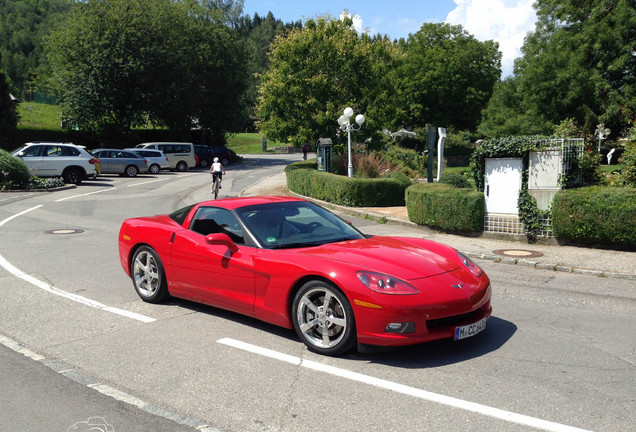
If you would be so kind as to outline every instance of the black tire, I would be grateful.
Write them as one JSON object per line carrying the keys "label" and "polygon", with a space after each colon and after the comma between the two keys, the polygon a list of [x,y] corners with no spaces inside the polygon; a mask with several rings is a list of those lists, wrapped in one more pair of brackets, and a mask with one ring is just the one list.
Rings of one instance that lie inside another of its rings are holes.
{"label": "black tire", "polygon": [[226,158],[223,158],[221,161],[222,165],[226,166],[227,165],[231,162]]}
{"label": "black tire", "polygon": [[176,170],[180,172],[186,171],[188,167],[187,163],[183,161],[179,161],[176,166]]}
{"label": "black tire", "polygon": [[82,169],[75,167],[70,167],[65,170],[62,175],[63,181],[68,184],[73,184],[77,185],[81,184],[84,177],[84,172]]}
{"label": "black tire", "polygon": [[353,311],[349,302],[343,293],[332,285],[323,281],[315,280],[304,284],[296,294],[293,301],[291,314],[294,328],[299,337],[311,351],[325,355],[335,356],[346,352],[354,347],[357,340],[355,322]]}
{"label": "black tire", "polygon": [[130,165],[126,167],[125,171],[125,175],[128,177],[136,177],[139,171],[137,167],[134,165]]}
{"label": "black tire", "polygon": [[155,250],[147,246],[141,246],[135,253],[131,263],[131,274],[134,287],[136,292],[143,301],[151,303],[159,303],[165,300],[169,295],[163,266],[161,260]]}
{"label": "black tire", "polygon": [[200,160],[200,167],[205,168],[207,168],[209,165],[209,160],[204,158]]}
{"label": "black tire", "polygon": [[161,170],[160,166],[157,164],[152,164],[149,168],[149,172],[152,174],[158,174]]}

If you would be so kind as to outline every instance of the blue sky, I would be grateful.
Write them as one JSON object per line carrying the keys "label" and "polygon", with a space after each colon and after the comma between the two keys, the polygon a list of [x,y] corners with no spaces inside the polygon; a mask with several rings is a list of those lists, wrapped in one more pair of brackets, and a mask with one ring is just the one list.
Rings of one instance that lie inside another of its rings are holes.
{"label": "blue sky", "polygon": [[367,29],[373,34],[377,33],[386,34],[392,39],[405,38],[418,31],[424,22],[448,22],[452,24],[461,24],[465,30],[480,40],[494,40],[498,42],[503,55],[502,64],[502,73],[504,77],[512,74],[514,59],[521,55],[520,49],[527,31],[533,31],[536,17],[532,8],[533,0],[351,0],[347,1],[337,0],[244,0],[243,12],[252,16],[255,12],[264,17],[270,10],[276,18],[286,22],[301,20],[327,14],[337,17],[346,9],[355,17],[355,22],[359,29],[363,30]]}

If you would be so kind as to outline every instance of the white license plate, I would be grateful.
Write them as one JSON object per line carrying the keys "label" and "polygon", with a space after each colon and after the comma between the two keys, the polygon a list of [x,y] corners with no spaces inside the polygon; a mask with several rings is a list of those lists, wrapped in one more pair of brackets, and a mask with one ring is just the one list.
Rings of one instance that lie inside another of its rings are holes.
{"label": "white license plate", "polygon": [[486,317],[477,322],[464,326],[456,327],[455,329],[454,340],[459,340],[474,336],[482,331],[486,328]]}

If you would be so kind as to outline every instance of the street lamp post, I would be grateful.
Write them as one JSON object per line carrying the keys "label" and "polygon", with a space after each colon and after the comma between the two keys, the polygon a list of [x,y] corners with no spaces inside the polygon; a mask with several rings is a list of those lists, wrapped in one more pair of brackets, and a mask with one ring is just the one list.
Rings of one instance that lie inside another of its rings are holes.
{"label": "street lamp post", "polygon": [[601,141],[606,139],[612,131],[608,128],[605,128],[605,123],[600,123],[602,124],[597,125],[597,130],[596,128],[595,133],[598,137],[598,151],[600,154],[601,148]]}
{"label": "street lamp post", "polygon": [[342,131],[347,131],[348,139],[348,177],[353,177],[353,166],[352,162],[351,141],[351,130],[359,130],[365,119],[364,115],[358,114],[355,118],[355,123],[358,125],[357,128],[352,124],[351,124],[350,120],[353,115],[353,110],[351,107],[347,107],[339,118],[338,121]]}

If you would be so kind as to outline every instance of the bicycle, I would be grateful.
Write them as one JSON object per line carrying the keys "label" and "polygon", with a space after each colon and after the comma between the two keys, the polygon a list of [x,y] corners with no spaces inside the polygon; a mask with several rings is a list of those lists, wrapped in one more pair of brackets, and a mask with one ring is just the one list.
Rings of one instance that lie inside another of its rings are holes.
{"label": "bicycle", "polygon": [[220,188],[220,181],[218,176],[216,176],[214,180],[213,188],[212,190],[214,197],[215,201],[217,199],[219,190]]}

